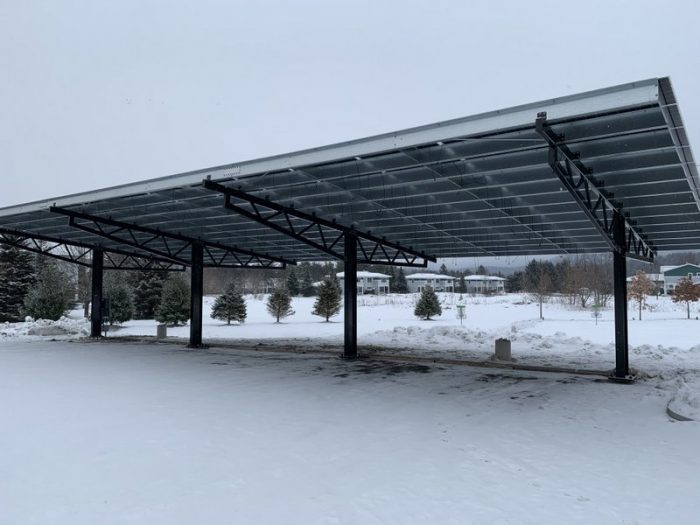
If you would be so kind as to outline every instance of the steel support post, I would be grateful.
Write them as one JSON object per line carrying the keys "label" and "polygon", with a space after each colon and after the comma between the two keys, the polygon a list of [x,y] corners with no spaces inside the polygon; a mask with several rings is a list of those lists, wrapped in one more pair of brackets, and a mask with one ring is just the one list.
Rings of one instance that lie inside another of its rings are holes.
{"label": "steel support post", "polygon": [[352,359],[357,357],[357,237],[346,232],[344,235],[344,348],[343,357]]}
{"label": "steel support post", "polygon": [[202,346],[202,321],[203,299],[203,271],[204,249],[202,244],[197,243],[193,243],[191,249],[191,286],[190,309],[190,334],[189,347],[197,348]]}
{"label": "steel support post", "polygon": [[628,331],[627,302],[626,263],[626,250],[622,247],[626,246],[625,241],[625,227],[624,223],[618,215],[614,220],[613,228],[614,238],[620,249],[613,252],[614,309],[615,317],[615,335],[616,363],[614,373],[614,379],[629,379]]}
{"label": "steel support post", "polygon": [[102,305],[104,254],[102,250],[94,248],[92,252],[91,287],[91,337],[98,338],[102,336]]}

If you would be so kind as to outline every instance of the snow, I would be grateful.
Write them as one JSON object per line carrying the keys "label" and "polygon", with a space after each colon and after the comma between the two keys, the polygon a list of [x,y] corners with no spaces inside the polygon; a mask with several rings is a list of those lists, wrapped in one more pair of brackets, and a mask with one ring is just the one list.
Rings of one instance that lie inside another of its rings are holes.
{"label": "snow", "polygon": [[406,275],[406,280],[423,279],[429,279],[448,280],[452,281],[456,278],[448,275],[429,273],[414,273]]}
{"label": "snow", "polygon": [[[388,279],[390,276],[386,274],[379,273],[366,271],[357,271],[356,273],[358,278],[373,278]],[[340,279],[344,279],[344,272],[339,272],[335,275]]]}
{"label": "snow", "polygon": [[34,320],[28,316],[23,323],[0,323],[0,339],[7,337],[47,336],[64,336],[68,337],[81,336],[87,336],[90,332],[90,327],[87,320],[80,318],[61,317],[58,321],[51,321],[42,319]]}
{"label": "snow", "polygon": [[472,274],[474,275],[465,276],[464,279],[466,281],[506,281],[506,279],[501,277],[488,275],[484,275]]}
{"label": "snow", "polygon": [[[467,316],[462,326],[456,315],[457,294],[440,294],[444,315],[428,323],[412,316],[416,295],[360,296],[358,308],[360,344],[374,358],[350,362],[337,359],[328,348],[342,344],[342,322],[327,323],[310,314],[314,298],[294,298],[295,316],[277,325],[265,311],[265,296],[247,296],[248,322],[231,326],[205,317],[204,339],[226,339],[231,345],[195,351],[178,344],[147,343],[117,339],[98,344],[80,339],[89,326],[81,318],[0,325],[0,523],[294,523],[497,523],[697,524],[700,477],[700,422],[675,422],[666,415],[666,405],[682,415],[700,419],[700,343],[696,336],[700,321],[685,319],[685,309],[664,297],[651,299],[642,321],[630,320],[631,364],[641,376],[632,386],[614,385],[594,376],[479,368],[454,363],[489,360],[496,337],[509,337],[517,363],[608,370],[614,365],[614,326],[609,306],[597,324],[590,312],[555,302],[544,305],[545,320],[538,320],[538,306],[525,295],[465,296]],[[155,335],[155,321],[131,321],[109,335]],[[30,331],[60,325],[65,333],[52,342]],[[265,351],[272,346],[305,348],[305,354]],[[190,327],[169,328],[169,335],[186,338]],[[215,299],[206,297],[205,315]],[[386,360],[399,353],[404,361]],[[630,302],[630,319],[638,313]]]}
{"label": "snow", "polygon": [[628,387],[568,375],[486,371],[467,367],[400,365],[369,361],[347,362],[330,357],[212,349],[192,352],[172,345],[38,343],[7,339],[0,347],[0,396],[2,407],[0,506],[4,523],[138,524],[221,523],[533,523],[697,523],[700,423],[672,423],[663,414],[665,395],[651,384],[641,383]]}

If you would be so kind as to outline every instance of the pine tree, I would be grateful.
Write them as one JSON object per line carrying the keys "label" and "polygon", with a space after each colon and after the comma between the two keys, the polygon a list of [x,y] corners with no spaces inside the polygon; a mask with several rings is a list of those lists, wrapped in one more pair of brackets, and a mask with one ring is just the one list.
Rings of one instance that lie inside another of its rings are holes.
{"label": "pine tree", "polygon": [[242,294],[237,288],[234,282],[230,282],[227,286],[223,294],[217,297],[212,309],[211,317],[219,320],[226,321],[229,326],[233,320],[240,323],[244,323],[247,316],[247,310],[245,301]]}
{"label": "pine tree", "polygon": [[639,309],[639,320],[642,320],[642,309],[646,299],[646,296],[654,294],[656,287],[649,277],[644,272],[639,271],[632,279],[628,289],[628,293],[631,298],[637,301]]}
{"label": "pine tree", "polygon": [[441,315],[442,311],[438,298],[431,286],[425,286],[422,291],[414,312],[415,316],[429,321],[431,316]]}
{"label": "pine tree", "polygon": [[133,318],[134,309],[132,295],[133,291],[129,281],[128,275],[122,271],[110,271],[105,273],[104,281],[105,285],[103,294],[109,302],[109,320],[110,324],[120,324],[130,320]]}
{"label": "pine tree", "polygon": [[391,291],[399,294],[403,294],[408,293],[408,286],[405,274],[402,267],[400,267],[396,276],[395,289],[391,290]]}
{"label": "pine tree", "polygon": [[276,318],[276,322],[279,323],[281,319],[292,315],[295,313],[291,307],[291,297],[289,292],[283,288],[275,289],[268,299],[267,304],[267,309],[270,314],[271,315]]}
{"label": "pine tree", "polygon": [[167,276],[165,272],[153,271],[142,271],[137,274],[137,282],[134,289],[133,298],[135,319],[153,319],[161,300],[162,288]]}
{"label": "pine tree", "polygon": [[156,312],[156,320],[161,323],[172,325],[177,325],[180,323],[184,323],[190,318],[190,289],[189,284],[186,279],[178,275],[170,275],[163,284],[161,300]]}
{"label": "pine tree", "polygon": [[395,267],[391,266],[389,268],[389,288],[390,292],[395,292],[396,290],[397,273],[395,269]]}
{"label": "pine tree", "polygon": [[462,272],[459,276],[458,287],[458,293],[463,294],[467,293],[467,288],[466,283],[465,276]]}
{"label": "pine tree", "polygon": [[36,319],[58,320],[70,306],[74,290],[69,281],[53,261],[44,260],[35,282],[30,288],[24,300],[23,314],[28,315]]}
{"label": "pine tree", "polygon": [[448,272],[446,265],[443,263],[442,263],[439,269],[439,273],[447,276]]}
{"label": "pine tree", "polygon": [[291,296],[298,296],[300,292],[300,284],[295,272],[294,268],[291,268],[289,275],[287,279],[287,290]]}
{"label": "pine tree", "polygon": [[305,297],[310,297],[315,295],[316,291],[313,285],[313,281],[310,270],[309,266],[306,266],[304,270],[304,274],[301,282],[300,289],[301,294]]}
{"label": "pine tree", "polygon": [[25,298],[35,279],[35,275],[32,254],[14,246],[0,244],[0,322],[16,322],[22,320],[22,310]]}
{"label": "pine tree", "polygon": [[693,283],[689,278],[684,278],[679,280],[673,291],[672,299],[674,303],[685,302],[687,307],[687,318],[690,319],[690,303],[700,300],[700,285]]}
{"label": "pine tree", "polygon": [[326,322],[340,311],[341,301],[340,290],[334,281],[329,276],[321,284],[318,291],[318,295],[313,308],[312,314],[317,316],[324,317]]}

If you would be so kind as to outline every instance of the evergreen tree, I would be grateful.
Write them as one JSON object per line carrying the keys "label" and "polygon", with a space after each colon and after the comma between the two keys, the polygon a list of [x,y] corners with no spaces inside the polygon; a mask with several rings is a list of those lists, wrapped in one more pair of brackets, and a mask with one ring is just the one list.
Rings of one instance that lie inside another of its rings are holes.
{"label": "evergreen tree", "polygon": [[74,290],[66,276],[61,272],[55,263],[46,259],[41,265],[41,269],[38,274],[36,280],[29,289],[24,301],[23,314],[28,315],[36,319],[58,320],[70,306]]}
{"label": "evergreen tree", "polygon": [[316,291],[313,285],[313,281],[309,265],[305,267],[300,287],[301,294],[305,297],[310,297],[315,295]]}
{"label": "evergreen tree", "polygon": [[405,274],[401,266],[398,271],[396,276],[395,289],[390,290],[395,293],[402,294],[408,293],[408,286]]}
{"label": "evergreen tree", "polygon": [[167,276],[166,272],[152,271],[142,271],[137,274],[137,281],[133,292],[134,314],[134,319],[154,319],[156,312],[161,300],[162,288]]}
{"label": "evergreen tree", "polygon": [[35,279],[35,275],[33,263],[33,258],[29,252],[10,245],[0,244],[0,322],[16,322],[22,320],[22,309],[26,295]]}
{"label": "evergreen tree", "polygon": [[172,325],[177,325],[180,323],[185,323],[190,317],[190,289],[189,284],[186,279],[178,275],[169,275],[163,284],[161,300],[156,312],[156,320],[161,323]]}
{"label": "evergreen tree", "polygon": [[287,290],[291,296],[298,296],[300,292],[300,284],[296,274],[294,268],[291,268],[289,275],[287,279]]}
{"label": "evergreen tree", "polygon": [[520,292],[523,288],[523,283],[524,275],[522,271],[517,271],[507,277],[506,276],[505,291],[508,292]]}
{"label": "evergreen tree", "polygon": [[442,311],[438,298],[432,287],[427,286],[423,288],[420,297],[414,311],[415,316],[429,321],[431,316],[441,315]]}
{"label": "evergreen tree", "polygon": [[690,303],[700,300],[700,285],[693,283],[689,278],[684,278],[679,280],[673,291],[672,299],[674,303],[685,302],[687,307],[687,318],[690,319]]}
{"label": "evergreen tree", "polygon": [[476,273],[479,275],[487,275],[487,270],[483,265],[479,265]]}
{"label": "evergreen tree", "polygon": [[228,284],[222,295],[218,296],[213,306],[211,316],[212,318],[226,321],[229,326],[232,320],[241,323],[245,322],[247,315],[247,310],[245,301],[242,294],[237,288],[233,281]]}
{"label": "evergreen tree", "polygon": [[110,307],[109,312],[109,320],[110,324],[120,324],[132,319],[134,310],[132,295],[132,289],[127,274],[122,271],[107,271],[104,280],[105,285],[103,294],[108,299]]}
{"label": "evergreen tree", "polygon": [[396,286],[396,279],[397,277],[396,272],[397,274],[395,267],[391,266],[389,268],[389,288],[390,292],[395,292]]}
{"label": "evergreen tree", "polygon": [[322,283],[318,291],[318,295],[313,308],[312,314],[322,317],[325,317],[325,321],[328,322],[330,317],[334,316],[340,311],[341,301],[340,290],[334,281],[328,276]]}
{"label": "evergreen tree", "polygon": [[463,273],[459,275],[458,289],[458,293],[463,294],[467,293],[467,288],[465,279],[465,275]]}
{"label": "evergreen tree", "polygon": [[276,318],[276,322],[280,323],[280,319],[293,315],[295,313],[291,307],[291,297],[289,292],[283,288],[277,288],[269,297],[267,303],[267,309],[270,314],[271,315]]}
{"label": "evergreen tree", "polygon": [[446,265],[443,263],[442,263],[439,269],[439,273],[447,276],[448,272]]}

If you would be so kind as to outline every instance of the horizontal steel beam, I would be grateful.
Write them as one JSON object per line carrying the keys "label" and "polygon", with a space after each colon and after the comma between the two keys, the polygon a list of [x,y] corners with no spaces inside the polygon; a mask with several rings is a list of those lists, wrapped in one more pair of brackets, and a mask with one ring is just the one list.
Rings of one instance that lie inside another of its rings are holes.
{"label": "horizontal steel beam", "polygon": [[162,258],[186,265],[192,262],[182,256],[184,249],[190,249],[194,242],[202,245],[207,258],[204,265],[211,267],[260,268],[270,269],[283,268],[288,264],[296,264],[295,262],[284,258],[256,252],[235,246],[229,246],[216,242],[208,241],[175,233],[93,215],[54,206],[50,208],[51,212],[69,217],[69,225],[76,228],[107,239],[152,253]]}
{"label": "horizontal steel beam", "polygon": [[[44,235],[10,229],[0,228],[0,243],[10,245],[31,252],[87,267],[91,266],[92,255],[95,249],[103,249],[99,246],[82,243],[75,243]],[[113,270],[139,270],[162,271],[184,271],[185,267],[171,261],[152,257],[148,257],[121,250],[108,250],[104,252],[105,262],[104,269]]]}
{"label": "horizontal steel beam", "polygon": [[[330,220],[319,217],[314,213],[309,213],[257,196],[205,179],[204,184],[206,188],[223,194],[225,198],[225,208],[315,248],[337,259],[344,259],[344,252],[339,249],[339,244],[345,235],[351,235],[357,239],[358,248],[364,259],[358,259],[358,264],[381,264],[425,267],[429,261],[436,261],[435,257],[409,247],[404,246],[375,235],[368,231],[359,231],[352,225],[339,224],[336,220]],[[250,205],[250,210],[233,202],[233,198]]]}

